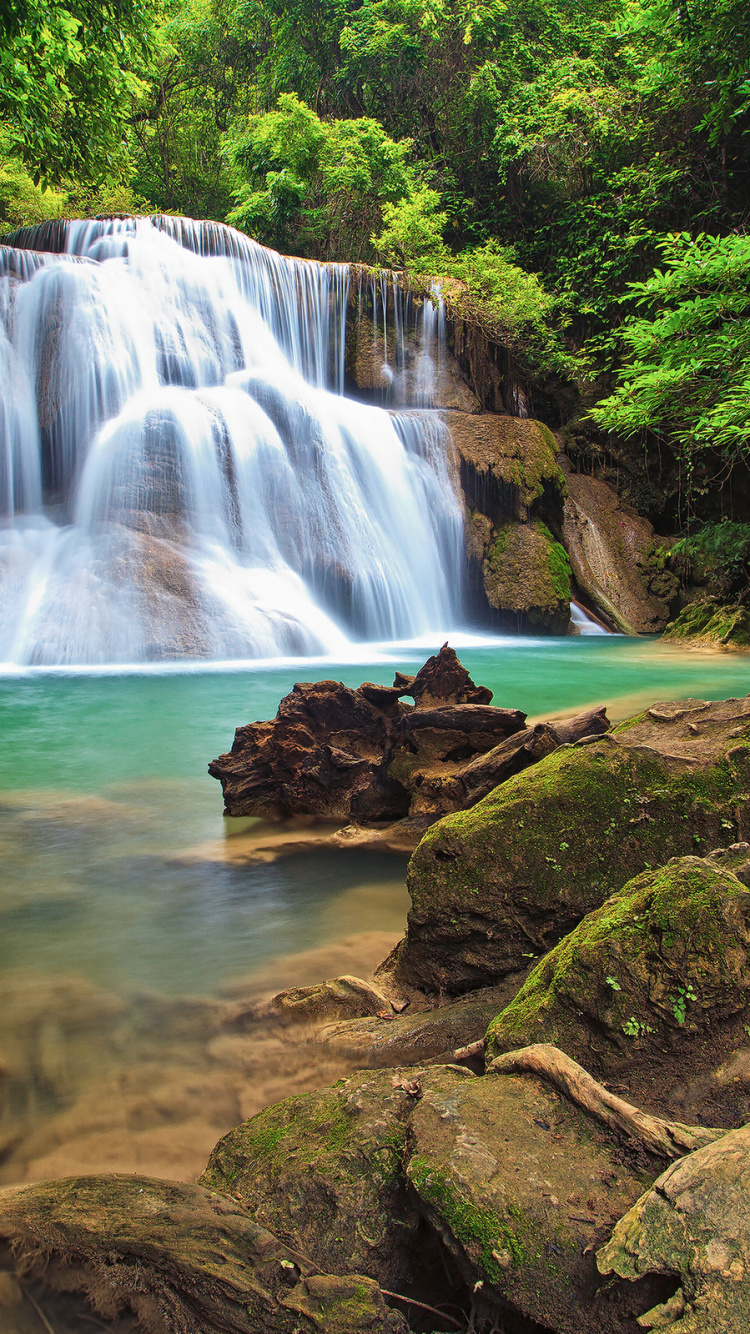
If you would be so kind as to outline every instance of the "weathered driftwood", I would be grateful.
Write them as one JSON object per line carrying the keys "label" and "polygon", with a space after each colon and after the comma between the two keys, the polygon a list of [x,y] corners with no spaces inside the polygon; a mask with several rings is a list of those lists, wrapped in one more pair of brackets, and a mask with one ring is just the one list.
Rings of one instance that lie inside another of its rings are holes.
{"label": "weathered driftwood", "polygon": [[360,1331],[375,1334],[406,1327],[386,1307],[377,1284],[361,1276],[338,1277],[311,1272],[300,1257],[254,1221],[247,1211],[227,1197],[198,1186],[127,1175],[102,1175],[59,1180],[0,1191],[0,1238],[11,1244],[19,1272],[41,1278],[54,1289],[85,1292],[94,1309],[106,1318],[130,1308],[147,1334],[338,1334]]}
{"label": "weathered driftwood", "polygon": [[668,1159],[676,1159],[714,1142],[727,1131],[687,1125],[654,1117],[611,1093],[581,1066],[557,1048],[548,1044],[536,1044],[497,1057],[489,1064],[487,1073],[496,1075],[530,1073],[549,1082],[583,1110],[614,1131],[640,1143],[649,1153]]}

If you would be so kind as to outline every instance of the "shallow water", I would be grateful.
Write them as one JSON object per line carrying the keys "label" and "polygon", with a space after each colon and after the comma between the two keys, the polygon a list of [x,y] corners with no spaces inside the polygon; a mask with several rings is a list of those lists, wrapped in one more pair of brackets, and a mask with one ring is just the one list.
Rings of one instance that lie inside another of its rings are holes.
{"label": "shallow water", "polygon": [[[0,1175],[6,1180],[105,1167],[193,1177],[221,1131],[270,1100],[328,1077],[301,1049],[292,1060],[275,1038],[250,1050],[227,1031],[226,997],[375,966],[402,932],[407,905],[404,860],[386,854],[311,852],[268,864],[235,862],[222,856],[222,846],[244,823],[222,820],[220,786],[206,774],[206,762],[229,747],[236,724],[270,716],[294,681],[333,677],[353,686],[366,679],[389,683],[395,668],[415,672],[435,643],[363,651],[361,662],[297,661],[261,668],[106,674],[26,673],[0,677],[0,1060],[6,1072],[0,1123]],[[611,637],[557,640],[502,639],[466,642],[459,654],[477,682],[492,686],[497,704],[522,708],[533,718],[574,712],[588,704],[607,703],[615,720],[658,698],[739,696],[750,689],[748,658],[682,651],[653,642]]]}

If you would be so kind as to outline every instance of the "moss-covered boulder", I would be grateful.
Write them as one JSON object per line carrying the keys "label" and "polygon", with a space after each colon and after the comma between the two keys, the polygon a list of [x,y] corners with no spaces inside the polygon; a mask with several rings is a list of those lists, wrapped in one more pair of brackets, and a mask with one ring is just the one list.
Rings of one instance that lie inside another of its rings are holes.
{"label": "moss-covered boulder", "polygon": [[738,1334],[750,1327],[750,1126],[744,1126],[676,1162],[617,1224],[610,1240],[596,1255],[600,1273],[639,1282],[646,1276],[663,1276],[679,1287],[665,1300],[642,1315],[638,1323],[645,1329],[673,1330],[682,1334]]}
{"label": "moss-covered boulder", "polygon": [[750,611],[744,606],[720,605],[708,599],[689,603],[665,629],[663,639],[679,643],[688,643],[698,647],[702,646],[720,648],[732,651],[750,651]]}
{"label": "moss-covered boulder", "polygon": [[480,1321],[505,1327],[501,1311],[510,1307],[557,1334],[622,1334],[624,1310],[609,1294],[601,1294],[590,1241],[624,1212],[659,1170],[637,1172],[624,1165],[619,1142],[537,1079],[505,1074],[458,1082],[452,1087],[426,1089],[411,1114],[407,1174],[430,1224],[437,1231],[474,1293]]}
{"label": "moss-covered boulder", "polygon": [[458,412],[445,412],[442,417],[450,430],[460,463],[462,484],[469,506],[481,510],[494,522],[505,517],[525,522],[547,492],[561,501],[566,489],[564,477],[558,462],[558,446],[550,429],[536,420],[489,413],[474,415]]}
{"label": "moss-covered boulder", "polygon": [[714,1036],[722,1021],[745,1010],[750,992],[750,893],[732,872],[709,860],[685,856],[639,876],[587,917],[535,967],[513,1001],[490,1026],[487,1035],[488,1057],[539,1042],[554,1044],[586,1066],[612,1070],[642,1058],[643,1047],[658,1051],[710,1030]]}
{"label": "moss-covered boulder", "polygon": [[[393,1290],[413,1295],[419,1269],[415,1257],[419,1233],[419,1215],[406,1194],[403,1168],[408,1124],[417,1090],[411,1072],[388,1070],[353,1076],[332,1088],[287,1100],[262,1112],[229,1132],[214,1148],[200,1183],[235,1197],[264,1226],[284,1237],[293,1237],[300,1250],[328,1272],[367,1274]],[[418,1089],[450,1090],[471,1072],[438,1067],[425,1074]]]}
{"label": "moss-covered boulder", "polygon": [[[456,993],[491,984],[546,952],[636,874],[678,857],[729,844],[742,836],[750,798],[749,701],[727,701],[721,706],[726,716],[712,728],[704,711],[697,735],[689,731],[690,720],[640,717],[629,731],[562,748],[501,785],[470,810],[448,816],[429,829],[410,861],[407,881],[412,901],[406,938],[394,963],[398,979],[429,991]],[[705,754],[705,763],[696,758],[695,751]]]}
{"label": "moss-covered boulder", "polygon": [[630,1208],[657,1175],[661,1165],[649,1155],[637,1155],[640,1167],[627,1166],[617,1136],[555,1092],[543,1079],[510,1073],[479,1078],[457,1065],[443,1065],[358,1073],[331,1088],[271,1107],[226,1135],[213,1152],[201,1184],[232,1196],[259,1224],[283,1238],[290,1249],[325,1271],[361,1274],[404,1296],[439,1307],[446,1299],[475,1310],[477,1323],[487,1328],[519,1313],[563,1334],[622,1334],[622,1308],[608,1295],[598,1299],[599,1280],[589,1242]]}
{"label": "moss-covered boulder", "polygon": [[482,564],[484,588],[488,604],[495,611],[517,617],[522,625],[542,628],[552,633],[565,633],[570,621],[571,573],[567,555],[562,545],[554,539],[548,528],[538,519],[525,524],[509,522],[493,532],[485,548]]}

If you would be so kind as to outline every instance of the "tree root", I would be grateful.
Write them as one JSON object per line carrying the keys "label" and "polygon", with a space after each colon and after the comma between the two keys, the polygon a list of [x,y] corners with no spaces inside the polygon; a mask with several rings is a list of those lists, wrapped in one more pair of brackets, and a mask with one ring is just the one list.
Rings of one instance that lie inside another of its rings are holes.
{"label": "tree root", "polygon": [[658,1118],[646,1113],[610,1092],[575,1061],[557,1048],[549,1044],[536,1044],[497,1057],[488,1065],[487,1074],[532,1074],[549,1082],[579,1107],[612,1130],[640,1143],[650,1154],[670,1160],[676,1159],[714,1142],[726,1134],[725,1130],[691,1126]]}
{"label": "tree root", "polygon": [[41,1280],[52,1290],[84,1293],[96,1313],[109,1320],[126,1310],[131,1310],[146,1334],[307,1334],[341,1328],[341,1310],[348,1311],[356,1291],[359,1314],[345,1325],[347,1330],[381,1334],[392,1327],[377,1283],[360,1276],[339,1277],[310,1273],[309,1267],[233,1200],[201,1187],[135,1176],[113,1175],[71,1178],[0,1190],[0,1238],[10,1243],[18,1272]]}

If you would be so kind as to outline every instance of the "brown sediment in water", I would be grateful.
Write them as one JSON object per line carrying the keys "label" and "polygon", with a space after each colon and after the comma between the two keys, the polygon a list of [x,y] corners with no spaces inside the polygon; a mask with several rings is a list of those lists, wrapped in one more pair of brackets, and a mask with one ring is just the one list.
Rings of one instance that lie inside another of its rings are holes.
{"label": "brown sediment in water", "polygon": [[0,1184],[9,1185],[80,1173],[127,1172],[190,1182],[200,1174],[217,1139],[238,1122],[291,1095],[315,1089],[351,1071],[356,1061],[311,1046],[309,1029],[267,1017],[236,1027],[237,1002],[254,1002],[279,990],[347,972],[367,977],[398,940],[396,933],[373,931],[347,937],[320,948],[286,956],[226,986],[222,998],[119,997],[78,976],[64,973],[51,978],[29,971],[5,975],[0,986]]}

